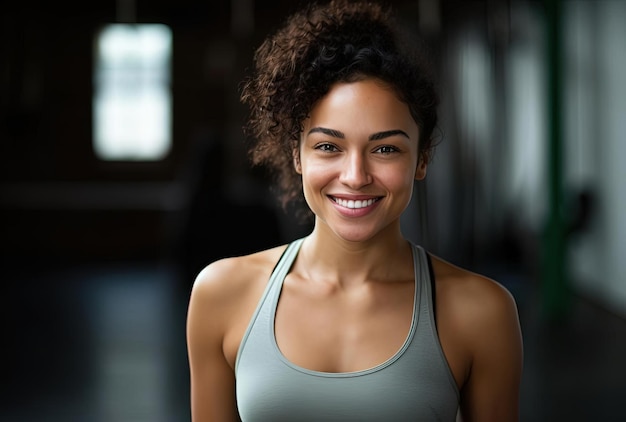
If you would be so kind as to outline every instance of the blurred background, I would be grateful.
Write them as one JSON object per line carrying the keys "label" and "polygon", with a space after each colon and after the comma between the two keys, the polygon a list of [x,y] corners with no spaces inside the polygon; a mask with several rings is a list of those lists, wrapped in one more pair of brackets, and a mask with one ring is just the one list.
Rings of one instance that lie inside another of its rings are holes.
{"label": "blurred background", "polygon": [[[186,306],[192,281],[200,269],[219,257],[247,253],[295,239],[309,230],[281,211],[272,198],[265,173],[248,168],[241,129],[246,112],[238,101],[238,86],[252,60],[254,48],[303,1],[275,0],[95,0],[50,2],[30,1],[5,3],[0,12],[0,260],[3,364],[0,421],[190,421],[185,329]],[[435,62],[441,95],[440,141],[426,181],[416,187],[414,198],[402,221],[406,235],[449,261],[494,278],[507,287],[517,300],[526,345],[521,414],[523,421],[622,421],[626,384],[626,208],[626,82],[626,2],[619,0],[389,0],[412,29],[426,38]]]}

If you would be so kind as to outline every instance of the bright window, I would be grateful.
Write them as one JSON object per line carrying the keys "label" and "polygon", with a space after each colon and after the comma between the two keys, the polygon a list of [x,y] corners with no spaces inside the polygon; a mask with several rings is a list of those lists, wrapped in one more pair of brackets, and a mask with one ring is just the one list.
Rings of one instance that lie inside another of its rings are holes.
{"label": "bright window", "polygon": [[93,111],[93,135],[94,149],[98,158],[105,160],[160,160],[169,153],[172,141],[171,129],[172,125],[170,78],[172,47],[172,34],[167,26],[160,24],[110,24],[103,28],[97,36],[95,57]]}

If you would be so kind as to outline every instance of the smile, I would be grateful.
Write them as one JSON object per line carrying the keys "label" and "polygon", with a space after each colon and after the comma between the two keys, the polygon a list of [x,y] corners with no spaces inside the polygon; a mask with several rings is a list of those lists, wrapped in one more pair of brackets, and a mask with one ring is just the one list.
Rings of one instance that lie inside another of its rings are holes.
{"label": "smile", "polygon": [[377,202],[379,198],[372,198],[365,200],[347,200],[339,198],[331,197],[331,199],[341,206],[352,209],[358,209],[368,207],[372,205],[373,203]]}

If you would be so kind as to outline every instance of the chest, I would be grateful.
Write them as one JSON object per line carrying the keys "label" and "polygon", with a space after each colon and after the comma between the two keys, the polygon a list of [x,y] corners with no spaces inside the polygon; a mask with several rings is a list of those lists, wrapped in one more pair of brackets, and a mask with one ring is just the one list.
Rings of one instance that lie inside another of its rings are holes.
{"label": "chest", "polygon": [[302,421],[374,421],[387,420],[402,421],[429,420],[454,421],[458,404],[458,392],[441,354],[426,310],[418,305],[414,316],[414,287],[410,284],[393,294],[349,298],[321,296],[301,296],[285,289],[274,306],[275,300],[269,300],[261,309],[244,341],[236,373],[237,403],[243,421],[290,421],[295,417]]}
{"label": "chest", "polygon": [[349,291],[308,288],[285,283],[279,297],[274,319],[274,337],[280,353],[290,362],[300,367],[315,371],[336,373],[358,371],[374,367],[386,361],[398,353],[407,340],[414,317],[415,299],[415,284],[413,280],[390,284],[365,286]]}

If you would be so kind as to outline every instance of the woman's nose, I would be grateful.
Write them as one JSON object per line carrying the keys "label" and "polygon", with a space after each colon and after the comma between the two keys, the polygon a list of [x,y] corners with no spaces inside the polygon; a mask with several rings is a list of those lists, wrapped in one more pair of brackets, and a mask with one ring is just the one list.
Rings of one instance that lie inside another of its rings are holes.
{"label": "woman's nose", "polygon": [[370,183],[372,179],[369,170],[366,158],[360,153],[353,153],[347,155],[344,161],[340,177],[341,182],[352,189],[358,189]]}

